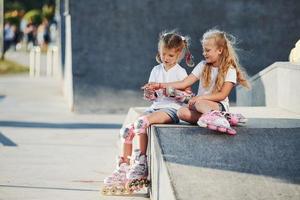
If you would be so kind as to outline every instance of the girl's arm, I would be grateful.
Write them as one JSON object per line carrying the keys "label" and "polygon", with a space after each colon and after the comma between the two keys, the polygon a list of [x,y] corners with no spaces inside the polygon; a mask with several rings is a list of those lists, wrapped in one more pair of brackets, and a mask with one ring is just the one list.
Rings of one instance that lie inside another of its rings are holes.
{"label": "girl's arm", "polygon": [[142,88],[152,87],[155,88],[161,88],[172,87],[176,89],[183,90],[193,85],[198,79],[195,75],[191,74],[181,81],[172,82],[168,83],[149,83],[143,86]]}
{"label": "girl's arm", "polygon": [[231,91],[234,86],[234,83],[230,82],[225,82],[222,87],[220,92],[219,92],[212,94],[200,96],[197,97],[197,99],[202,99],[207,100],[214,101],[218,102],[223,100],[227,97],[228,97]]}

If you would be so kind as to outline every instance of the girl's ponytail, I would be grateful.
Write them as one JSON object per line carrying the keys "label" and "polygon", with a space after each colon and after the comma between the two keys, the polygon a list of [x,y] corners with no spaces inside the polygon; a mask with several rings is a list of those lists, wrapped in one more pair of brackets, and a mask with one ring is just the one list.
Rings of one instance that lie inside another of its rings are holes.
{"label": "girl's ponytail", "polygon": [[159,53],[158,52],[156,56],[156,60],[158,63],[162,63],[162,61]]}
{"label": "girl's ponytail", "polygon": [[191,67],[195,66],[194,65],[193,57],[189,49],[187,41],[184,37],[183,40],[183,41],[185,45],[185,59],[187,66]]}

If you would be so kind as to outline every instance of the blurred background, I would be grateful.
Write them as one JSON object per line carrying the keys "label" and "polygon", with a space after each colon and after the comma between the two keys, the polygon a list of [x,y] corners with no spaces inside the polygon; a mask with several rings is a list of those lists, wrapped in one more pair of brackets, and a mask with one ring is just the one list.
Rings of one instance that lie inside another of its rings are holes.
{"label": "blurred background", "polygon": [[[147,82],[152,68],[157,64],[155,58],[159,33],[165,30],[177,30],[183,34],[191,37],[192,44],[191,51],[195,58],[196,64],[202,60],[202,48],[200,42],[203,33],[208,29],[217,28],[232,34],[237,37],[237,45],[241,63],[250,77],[277,61],[287,61],[291,50],[300,37],[300,0],[275,0],[271,1],[259,0],[229,0],[225,2],[218,0],[165,0],[161,1],[147,0],[140,1],[136,0],[88,0],[0,0],[3,13],[1,21],[3,25],[1,40],[2,57],[8,62],[25,65],[17,70],[29,73],[32,77],[50,74],[59,81],[70,110],[80,113],[124,113],[132,106],[145,106],[150,104],[143,100],[140,87]],[[233,106],[235,103],[235,90],[230,96]],[[181,63],[190,73],[193,68],[188,68],[185,63]],[[192,88],[196,91],[197,85]],[[37,65],[41,69],[35,69]]]}
{"label": "blurred background", "polygon": [[2,57],[8,50],[19,51],[29,51],[34,46],[40,46],[43,51],[47,51],[48,45],[55,45],[57,37],[57,21],[55,18],[55,0],[44,0],[39,1],[35,0],[16,0],[12,1],[6,0],[8,1],[4,1],[4,9],[3,48]]}

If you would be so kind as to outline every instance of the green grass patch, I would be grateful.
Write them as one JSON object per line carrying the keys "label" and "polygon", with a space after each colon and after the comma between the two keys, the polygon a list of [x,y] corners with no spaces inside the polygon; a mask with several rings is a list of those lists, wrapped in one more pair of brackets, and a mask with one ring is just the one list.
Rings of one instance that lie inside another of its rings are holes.
{"label": "green grass patch", "polygon": [[29,72],[29,68],[25,66],[14,62],[9,60],[1,60],[0,58],[0,75],[9,74],[24,73]]}

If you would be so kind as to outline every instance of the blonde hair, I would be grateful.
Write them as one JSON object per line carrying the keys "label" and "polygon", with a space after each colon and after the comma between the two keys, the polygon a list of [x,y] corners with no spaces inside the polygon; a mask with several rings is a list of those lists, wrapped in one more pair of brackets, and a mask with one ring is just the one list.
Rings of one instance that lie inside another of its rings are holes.
{"label": "blonde hair", "polygon": [[177,52],[181,52],[181,54],[178,61],[179,62],[185,57],[186,64],[190,67],[192,67],[194,66],[193,57],[189,50],[190,42],[190,38],[186,36],[183,36],[178,33],[174,31],[170,31],[172,32],[162,32],[159,37],[158,48],[158,52],[156,56],[156,60],[158,63],[162,63],[162,61],[159,53],[162,47],[169,49],[176,49]]}
{"label": "blonde hair", "polygon": [[[221,48],[222,52],[220,56],[220,61],[219,72],[212,92],[214,93],[220,91],[224,83],[227,72],[230,67],[235,68],[237,73],[237,83],[249,89],[250,89],[250,85],[246,78],[246,73],[239,63],[239,59],[234,46],[235,44],[235,37],[222,31],[216,29],[212,29],[204,33],[201,42],[203,46],[204,41],[211,39],[214,39],[217,48]],[[201,75],[202,86],[205,88],[209,87],[211,83],[211,68],[213,67],[210,63],[205,63],[205,65]]]}

